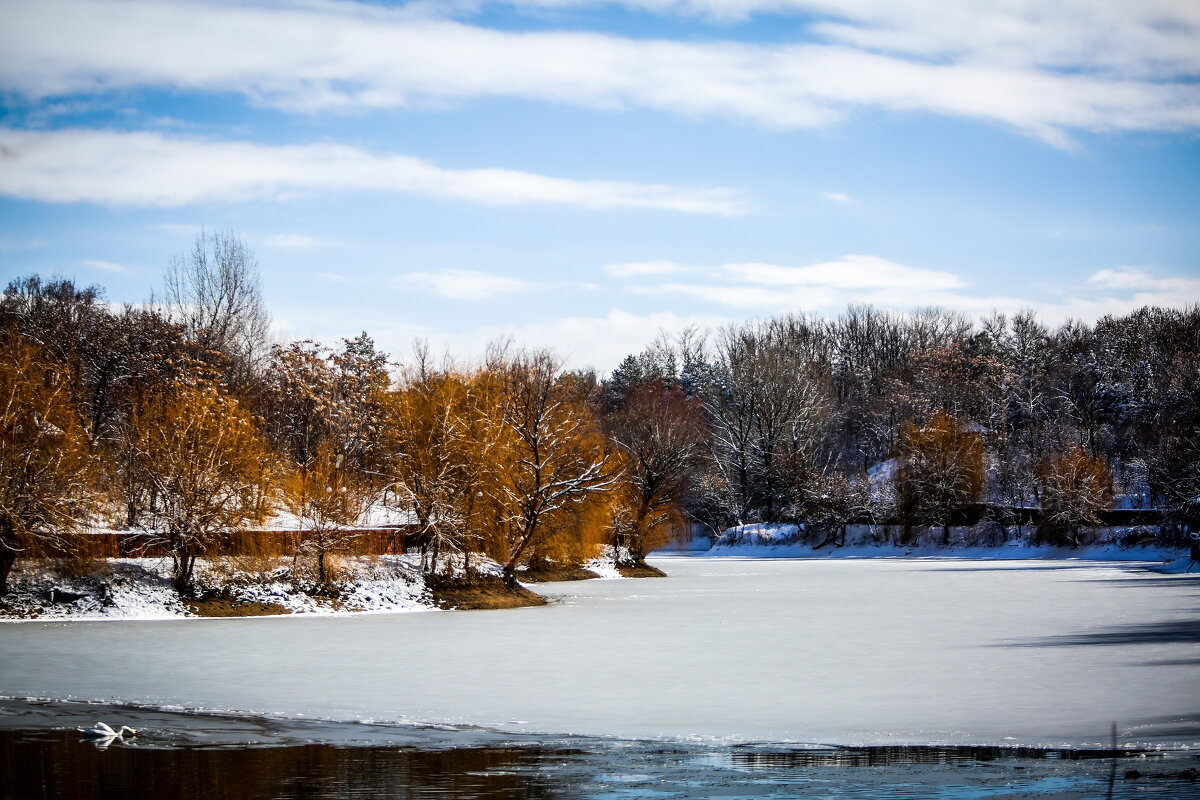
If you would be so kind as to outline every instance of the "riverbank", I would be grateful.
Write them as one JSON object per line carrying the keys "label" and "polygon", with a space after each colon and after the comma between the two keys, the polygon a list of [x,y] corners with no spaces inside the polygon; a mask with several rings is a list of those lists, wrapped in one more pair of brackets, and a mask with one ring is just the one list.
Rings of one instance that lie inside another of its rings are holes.
{"label": "riverbank", "polygon": [[[545,605],[546,599],[529,585],[601,579],[665,577],[666,573],[650,564],[633,567],[616,564],[610,555],[566,567],[544,565],[520,571],[516,586],[504,586],[500,565],[478,556],[475,560],[476,575],[468,580],[443,578],[430,582],[422,573],[417,555],[338,560],[339,580],[332,589],[294,583],[288,559],[226,559],[198,564],[195,596],[181,597],[170,584],[167,559],[109,559],[93,563],[85,574],[75,574],[62,567],[23,568],[10,577],[10,591],[0,602],[0,621],[43,619],[104,620],[146,620],[203,617],[244,617],[298,614],[326,616],[350,614],[502,609]],[[1160,574],[1181,574],[1193,563],[1183,549],[1158,546],[1125,546],[1116,540],[1074,548],[1036,545],[1024,540],[993,546],[961,543],[950,547],[928,542],[912,546],[861,542],[862,532],[856,531],[847,544],[815,545],[800,539],[795,525],[749,525],[727,530],[709,549],[689,549],[688,555],[701,558],[876,559],[947,559],[977,561],[1127,562]]]}
{"label": "riverbank", "polygon": [[473,577],[441,577],[431,580],[422,574],[418,555],[340,559],[336,562],[337,580],[331,588],[294,582],[289,559],[227,559],[198,562],[194,596],[182,596],[171,586],[166,558],[129,558],[107,559],[72,568],[60,564],[24,565],[10,577],[8,594],[0,601],[0,621],[44,619],[100,620],[147,620],[204,617],[243,617],[294,614],[322,616],[369,613],[396,613],[513,608],[544,605],[547,601],[524,584],[629,577],[616,568],[611,557],[594,559],[585,565],[554,569],[545,566],[533,571],[521,571],[516,586],[505,586],[500,565],[478,556],[473,561]]}
{"label": "riverbank", "polygon": [[[755,558],[848,559],[887,558],[935,558],[996,561],[1064,561],[1137,562],[1156,572],[1175,574],[1184,572],[1191,563],[1187,548],[1141,543],[1125,529],[1102,529],[1096,533],[1094,542],[1074,547],[1058,547],[1034,543],[1030,538],[1013,539],[993,544],[970,528],[952,528],[952,544],[948,546],[936,541],[934,536],[921,537],[914,544],[899,544],[890,532],[864,525],[849,526],[843,544],[823,536],[811,537],[799,526],[792,524],[751,524],[728,529],[707,549],[689,551],[691,555],[706,557],[737,556]],[[1200,571],[1199,565],[1192,572]]]}

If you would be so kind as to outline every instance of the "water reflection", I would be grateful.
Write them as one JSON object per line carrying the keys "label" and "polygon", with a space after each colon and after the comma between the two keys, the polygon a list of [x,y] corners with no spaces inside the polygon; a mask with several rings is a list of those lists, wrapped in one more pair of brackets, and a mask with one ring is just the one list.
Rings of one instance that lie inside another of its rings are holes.
{"label": "water reflection", "polygon": [[[350,746],[325,742],[263,746],[166,746],[136,742],[100,749],[73,730],[0,730],[0,796],[14,800],[91,800],[95,798],[272,798],[316,800],[339,798],[462,798],[466,800],[573,800],[577,798],[892,798],[1073,797],[1106,797],[1112,752],[989,747],[879,747],[808,750],[763,746],[711,747],[663,747],[644,742],[588,739],[576,742],[523,743],[430,748],[373,744]],[[1114,798],[1200,798],[1200,786],[1177,777],[1187,758],[1153,758],[1136,761],[1146,777],[1117,784]],[[1131,763],[1129,752],[1120,752],[1123,763]]]}
{"label": "water reflection", "polygon": [[538,765],[573,755],[571,751],[549,751],[531,748],[474,747],[429,751],[409,748],[339,747],[321,743],[276,747],[228,748],[155,748],[129,744],[100,749],[73,731],[45,731],[25,732],[0,730],[0,783],[6,798],[60,798],[67,800],[118,797],[134,800],[185,797],[227,800],[246,798],[292,799],[359,797],[410,799],[425,798],[488,798],[497,800],[562,797]]}

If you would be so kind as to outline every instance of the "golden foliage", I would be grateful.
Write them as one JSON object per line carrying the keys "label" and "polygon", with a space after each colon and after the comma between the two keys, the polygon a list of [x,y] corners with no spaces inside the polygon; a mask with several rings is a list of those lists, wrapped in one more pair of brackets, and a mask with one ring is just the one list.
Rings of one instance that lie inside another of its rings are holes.
{"label": "golden foliage", "polygon": [[1090,455],[1084,448],[1074,447],[1063,453],[1052,454],[1041,466],[1039,471],[1042,487],[1041,497],[1043,510],[1042,522],[1039,528],[1039,537],[1059,545],[1078,545],[1078,533],[1083,529],[1100,523],[1099,512],[1111,506],[1113,495],[1113,478],[1104,460]]}
{"label": "golden foliage", "polygon": [[18,555],[35,555],[67,550],[69,534],[79,526],[94,506],[92,451],[71,398],[71,376],[69,370],[42,348],[11,330],[0,334],[0,595],[4,594],[8,575]]}
{"label": "golden foliage", "polygon": [[977,501],[982,491],[984,450],[981,437],[953,416],[939,408],[925,425],[906,423],[901,429],[899,439],[899,466],[895,473],[895,482],[902,516],[909,527],[914,522],[942,525],[945,543],[949,544],[949,530],[953,514],[966,504]]}
{"label": "golden foliage", "polygon": [[505,578],[511,583],[516,570],[529,551],[543,545],[587,499],[616,488],[620,468],[591,411],[568,381],[559,380],[560,363],[545,350],[528,353],[522,352],[489,367],[485,380],[499,382],[498,403],[486,405],[492,450],[483,493],[493,501],[497,518],[494,530],[501,536]]}
{"label": "golden foliage", "polygon": [[174,582],[182,590],[190,589],[195,558],[217,550],[223,535],[252,521],[260,509],[265,480],[270,478],[272,456],[256,426],[238,401],[212,382],[181,382],[147,398],[133,412],[131,432],[135,479],[144,485],[152,502],[144,520],[172,556]]}
{"label": "golden foliage", "polygon": [[326,439],[320,443],[305,463],[293,466],[281,481],[284,504],[300,522],[300,533],[294,546],[293,569],[294,577],[299,575],[299,566],[302,559],[314,559],[316,579],[320,587],[329,588],[335,581],[330,555],[351,548],[355,535],[353,529],[372,498],[369,489],[345,463],[344,456],[336,450],[332,442]]}

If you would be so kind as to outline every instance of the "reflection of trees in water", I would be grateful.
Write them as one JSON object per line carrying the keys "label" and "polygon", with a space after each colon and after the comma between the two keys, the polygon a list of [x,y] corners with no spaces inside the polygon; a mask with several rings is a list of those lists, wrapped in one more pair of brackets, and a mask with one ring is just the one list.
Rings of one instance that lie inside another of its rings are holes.
{"label": "reflection of trees in water", "polygon": [[72,731],[19,732],[0,730],[0,782],[5,797],[83,799],[110,797],[153,800],[176,797],[201,797],[212,800],[328,798],[354,796],[377,798],[535,798],[562,797],[565,793],[553,789],[553,780],[538,771],[538,764],[555,753],[532,748],[475,747],[443,750],[367,747],[336,747],[328,744],[243,748],[155,748],[135,745],[99,749]]}
{"label": "reflection of trees in water", "polygon": [[735,748],[729,755],[729,761],[733,766],[744,769],[774,770],[822,767],[862,767],[920,765],[937,765],[954,766],[977,762],[1024,760],[1072,760],[1105,759],[1135,756],[1142,751],[1135,750],[981,746],[894,746],[844,747],[825,749],[802,749],[775,751]]}
{"label": "reflection of trees in water", "polygon": [[[561,739],[545,744],[419,748],[390,745],[351,746],[316,743],[290,745],[161,747],[146,741],[100,749],[72,730],[0,730],[0,796],[17,800],[36,798],[87,800],[94,798],[267,798],[327,800],[352,797],[403,799],[536,800],[613,797],[658,797],[719,798],[769,796],[786,798],[869,797],[885,800],[925,800],[930,797],[981,797],[1023,792],[1029,797],[1076,796],[1075,792],[1113,792],[1119,763],[1141,753],[1135,750],[976,746],[883,746],[810,749],[760,745],[678,747],[659,743]],[[1146,773],[1136,784],[1139,798],[1198,797],[1196,784],[1179,772],[1191,759],[1157,753],[1136,763]]]}

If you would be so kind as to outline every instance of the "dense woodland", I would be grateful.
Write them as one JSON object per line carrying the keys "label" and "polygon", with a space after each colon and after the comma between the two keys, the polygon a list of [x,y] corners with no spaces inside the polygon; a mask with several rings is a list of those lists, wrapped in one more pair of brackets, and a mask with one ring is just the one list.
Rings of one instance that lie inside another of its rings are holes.
{"label": "dense woodland", "polygon": [[365,334],[332,347],[306,340],[271,345],[254,254],[233,233],[201,234],[192,250],[169,261],[160,295],[139,306],[107,304],[101,288],[34,276],[11,281],[0,305],[0,593],[18,557],[60,557],[84,546],[79,533],[97,525],[135,530],[170,554],[176,586],[188,592],[196,559],[219,555],[228,532],[257,527],[284,511],[305,531],[301,553],[322,584],[330,579],[326,558],[345,549],[355,523],[370,504],[386,503],[409,512],[427,572],[483,554],[502,564],[509,581],[526,562],[578,562],[603,544],[615,544],[635,562],[672,532],[700,526],[712,533],[749,522],[800,522],[814,542],[837,542],[851,522],[893,526],[903,541],[925,534],[951,544],[952,528],[966,520],[1002,539],[1022,534],[1051,544],[1077,544],[1112,506],[1159,509],[1169,537],[1194,524],[1200,497],[1200,309],[1143,308],[1126,316],[1048,327],[1032,313],[971,319],[954,311],[930,309],[906,315],[855,305],[834,320],[798,314],[661,338],[605,376],[565,369],[554,353],[497,342],[476,362],[434,356],[420,343],[397,365]]}

